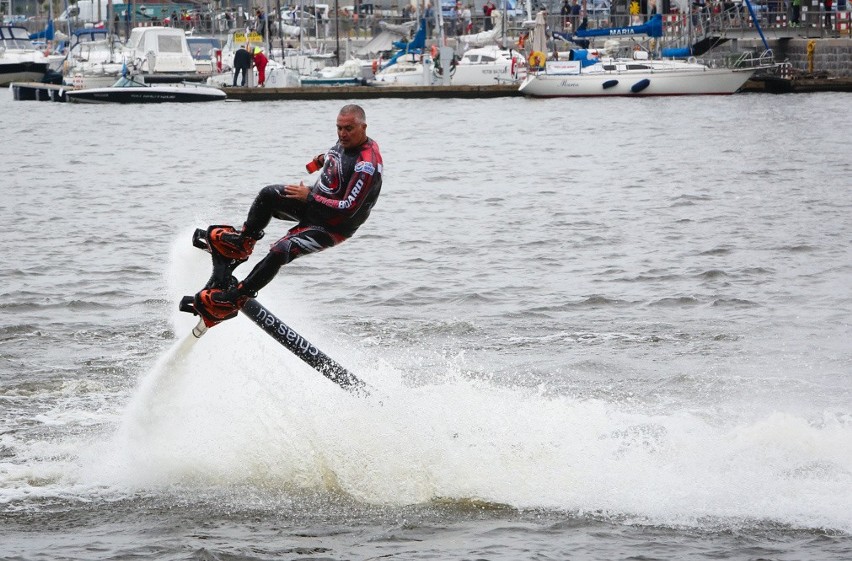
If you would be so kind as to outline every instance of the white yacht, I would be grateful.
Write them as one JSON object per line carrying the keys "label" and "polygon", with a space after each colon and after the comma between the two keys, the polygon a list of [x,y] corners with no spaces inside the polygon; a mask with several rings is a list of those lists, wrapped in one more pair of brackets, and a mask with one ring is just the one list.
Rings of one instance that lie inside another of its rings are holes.
{"label": "white yacht", "polygon": [[39,81],[43,78],[49,67],[49,60],[42,51],[36,49],[29,38],[29,34],[25,28],[18,26],[0,26],[0,86],[6,86],[13,82],[26,82]]}
{"label": "white yacht", "polygon": [[575,54],[572,60],[546,61],[543,68],[531,71],[518,89],[524,95],[540,97],[627,96],[718,95],[734,94],[761,67],[753,66],[729,68],[713,68],[694,59],[685,60],[673,59],[647,59],[647,53],[637,50],[637,58],[588,58],[586,53]]}
{"label": "white yacht", "polygon": [[138,27],[133,29],[124,50],[128,63],[133,65],[140,72],[159,74],[196,74],[196,64],[188,45],[185,33],[182,29],[166,27]]}

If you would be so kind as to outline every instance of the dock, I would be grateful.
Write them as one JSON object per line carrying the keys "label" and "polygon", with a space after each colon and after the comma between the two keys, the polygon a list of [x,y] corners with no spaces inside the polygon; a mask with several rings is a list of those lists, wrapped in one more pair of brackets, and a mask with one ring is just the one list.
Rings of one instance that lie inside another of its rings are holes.
{"label": "dock", "polygon": [[392,98],[420,99],[425,98],[450,98],[475,99],[520,96],[517,84],[505,84],[504,85],[472,86],[324,86],[281,88],[271,88],[227,87],[223,88],[229,100],[252,101],[293,100],[336,100],[359,99]]}
{"label": "dock", "polygon": [[[317,100],[357,100],[382,98],[411,99],[437,98],[442,99],[480,99],[522,96],[516,83],[484,86],[322,86],[282,88],[224,87],[228,100],[246,101]],[[852,92],[852,78],[844,77],[831,78],[821,77],[806,77],[793,79],[771,78],[760,78],[749,80],[740,91],[751,93],[775,93]],[[34,82],[30,83],[14,83],[10,85],[15,100],[66,102],[65,92],[73,87]]]}
{"label": "dock", "polygon": [[741,88],[740,92],[759,93],[771,93],[775,94],[794,93],[835,92],[852,92],[852,78],[848,77],[807,76],[790,79],[775,77],[768,77],[751,79]]}
{"label": "dock", "polygon": [[35,82],[30,83],[14,83],[10,84],[14,100],[23,101],[43,101],[66,102],[65,90],[74,89],[68,86]]}

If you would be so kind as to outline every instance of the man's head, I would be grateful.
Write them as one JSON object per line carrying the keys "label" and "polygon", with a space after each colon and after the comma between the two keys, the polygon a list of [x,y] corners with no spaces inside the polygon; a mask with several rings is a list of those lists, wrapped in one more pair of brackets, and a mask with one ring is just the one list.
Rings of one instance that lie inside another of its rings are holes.
{"label": "man's head", "polygon": [[341,145],[345,149],[350,149],[360,147],[367,139],[366,131],[367,125],[364,110],[359,105],[351,104],[343,107],[340,111],[337,118],[336,124],[338,139]]}

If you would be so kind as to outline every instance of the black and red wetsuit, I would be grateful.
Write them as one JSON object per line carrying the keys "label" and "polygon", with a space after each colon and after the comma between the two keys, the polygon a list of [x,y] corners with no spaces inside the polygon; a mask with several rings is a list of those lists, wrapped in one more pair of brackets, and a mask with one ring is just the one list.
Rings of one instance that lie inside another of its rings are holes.
{"label": "black and red wetsuit", "polygon": [[360,147],[345,151],[338,141],[324,156],[324,163],[319,178],[311,188],[306,202],[284,196],[284,185],[270,185],[262,189],[253,203],[244,227],[247,232],[261,233],[272,217],[296,221],[297,225],[290,229],[286,235],[272,245],[270,252],[241,283],[246,291],[256,292],[271,281],[283,265],[304,254],[317,252],[345,241],[366,221],[380,193],[382,182],[383,163],[378,144],[369,138]]}

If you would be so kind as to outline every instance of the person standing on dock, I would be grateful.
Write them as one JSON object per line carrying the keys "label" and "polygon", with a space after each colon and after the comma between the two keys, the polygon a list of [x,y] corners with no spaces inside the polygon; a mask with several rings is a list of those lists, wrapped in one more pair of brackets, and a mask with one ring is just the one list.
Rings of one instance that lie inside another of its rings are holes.
{"label": "person standing on dock", "polygon": [[264,87],[265,83],[265,70],[268,63],[268,58],[265,56],[260,47],[255,47],[253,60],[256,67],[258,71],[258,87]]}
{"label": "person standing on dock", "polygon": [[575,33],[581,20],[580,15],[581,17],[582,8],[577,0],[573,0],[571,8],[571,21],[572,31]]}
{"label": "person standing on dock", "polygon": [[[492,13],[496,8],[496,6],[492,0],[488,0],[483,6],[484,22],[484,30],[489,31],[493,28],[493,24],[491,20]],[[567,4],[568,0],[563,0]]]}
{"label": "person standing on dock", "polygon": [[824,29],[827,35],[828,34],[832,33],[833,28],[832,27],[832,0],[823,0],[824,16]]}
{"label": "person standing on dock", "polygon": [[233,86],[236,87],[239,74],[242,74],[241,82],[241,86],[245,87],[247,82],[247,75],[252,63],[252,55],[246,46],[241,46],[234,55],[234,62],[233,60],[234,71]]}

